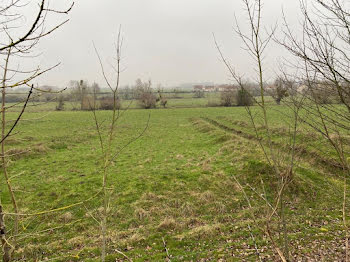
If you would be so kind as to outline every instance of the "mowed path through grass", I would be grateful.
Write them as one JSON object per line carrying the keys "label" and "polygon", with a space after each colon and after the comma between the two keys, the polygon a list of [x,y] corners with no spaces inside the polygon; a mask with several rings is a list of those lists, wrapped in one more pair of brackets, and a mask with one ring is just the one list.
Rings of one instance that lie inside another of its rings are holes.
{"label": "mowed path through grass", "polygon": [[[211,123],[208,119],[219,121],[223,125],[233,124],[244,126],[242,121],[247,121],[244,108],[196,108],[191,109],[131,110],[125,112],[118,123],[114,148],[119,149],[143,130],[151,113],[149,126],[144,135],[125,149],[115,161],[109,172],[109,183],[112,194],[110,205],[108,225],[108,262],[124,258],[116,250],[122,251],[135,261],[163,261],[166,257],[163,244],[164,239],[173,261],[198,261],[202,259],[231,261],[256,260],[254,247],[248,225],[252,226],[259,246],[267,260],[272,259],[268,241],[252,223],[250,211],[261,215],[261,201],[255,200],[255,210],[248,210],[246,202],[232,176],[236,176],[242,183],[258,188],[260,183],[260,176],[266,181],[268,193],[272,196],[274,180],[256,142],[248,136]],[[21,213],[30,214],[69,206],[84,201],[78,205],[55,212],[51,212],[36,216],[24,216],[21,220],[21,228],[18,243],[20,248],[16,254],[17,260],[36,261],[98,261],[100,253],[100,228],[97,222],[101,216],[102,199],[99,193],[102,181],[99,143],[91,112],[52,112],[47,115],[43,113],[26,113],[25,119],[18,128],[19,133],[8,141],[8,148],[14,152],[9,169],[18,200]],[[342,185],[336,171],[332,174],[326,166],[318,168],[301,155],[295,181],[289,194],[289,228],[295,255],[316,257],[323,252],[330,257],[338,257],[342,255],[341,207]],[[107,129],[111,111],[98,112],[98,116]],[[9,195],[4,193],[3,202],[7,210],[11,210]],[[7,192],[3,182],[1,192]]]}

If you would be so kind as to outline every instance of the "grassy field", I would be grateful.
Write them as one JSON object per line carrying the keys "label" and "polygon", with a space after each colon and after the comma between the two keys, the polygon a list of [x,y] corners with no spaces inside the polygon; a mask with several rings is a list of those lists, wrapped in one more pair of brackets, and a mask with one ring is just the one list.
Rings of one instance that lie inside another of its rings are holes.
{"label": "grassy field", "polygon": [[[275,179],[255,138],[244,108],[212,108],[146,109],[134,109],[126,111],[118,124],[115,148],[120,148],[143,130],[150,113],[150,122],[145,134],[125,149],[115,161],[109,171],[112,194],[108,223],[108,261],[124,261],[125,259],[117,250],[121,251],[134,261],[164,261],[167,256],[163,246],[165,242],[172,261],[257,261],[250,226],[262,256],[267,262],[275,259],[270,243],[252,221],[251,211],[261,218],[263,201],[255,197],[252,188],[259,191],[261,187],[261,178],[265,182],[267,194],[272,198]],[[20,231],[17,241],[19,248],[14,256],[19,261],[99,261],[101,240],[99,223],[102,203],[100,192],[102,181],[99,143],[91,112],[68,111],[58,112],[31,107],[16,130],[18,133],[7,141],[7,148],[12,154],[9,171],[19,204],[21,213],[34,215],[22,217]],[[293,182],[287,193],[287,223],[294,259],[300,261],[342,261],[344,254],[344,235],[342,227],[342,197],[343,193],[342,172],[337,166],[335,156],[314,132],[304,127],[298,134],[298,164]],[[270,114],[275,145],[283,154],[288,141],[288,127],[282,120],[282,115],[291,114],[287,108],[276,106]],[[12,211],[9,197],[3,181],[1,185],[2,201],[6,211]],[[253,209],[248,208],[247,203],[234,178],[238,179],[252,198]],[[107,125],[111,111],[100,111],[97,116]],[[33,214],[69,206],[62,210],[37,215]],[[9,119],[15,119],[16,114],[11,112]],[[8,225],[12,224],[12,217],[8,215]]]}
{"label": "grassy field", "polygon": [[[216,106],[220,104],[220,98],[219,94],[214,93],[212,94],[206,94],[206,97],[202,98],[193,98],[191,94],[186,94],[178,98],[168,97],[167,108],[193,108],[204,107],[216,105]],[[27,112],[36,112],[41,111],[39,112],[55,111],[58,103],[53,101],[48,102],[33,102],[29,103],[27,108]],[[122,100],[121,105],[123,109],[141,109],[141,104],[136,100]],[[72,102],[66,101],[64,107],[64,111],[69,111],[75,108],[80,108],[79,102]],[[20,111],[22,104],[9,103],[16,106],[10,110],[15,111]]]}
{"label": "grassy field", "polygon": [[[166,108],[170,109],[179,108],[219,107],[221,104],[221,92],[205,92],[203,97],[199,98],[195,98],[195,93],[191,92],[184,93],[164,93],[163,95],[167,100]],[[49,101],[47,102],[44,100],[40,102],[36,101],[35,102],[31,101],[28,104],[26,111],[29,112],[40,112],[55,111],[58,104],[56,97],[51,97]],[[131,100],[127,100],[121,99],[121,105],[122,109],[142,109],[142,106],[139,101],[135,99]],[[80,109],[81,106],[80,101],[64,101],[64,111],[68,111],[76,109]],[[11,111],[21,111],[23,103],[8,103],[8,105],[12,105]],[[265,101],[270,104],[275,104],[273,98],[269,96],[265,96]],[[158,102],[156,106],[158,108],[162,107]],[[103,93],[100,98],[106,95],[106,93]],[[62,94],[68,95],[70,93],[67,92]],[[255,99],[260,100],[257,96]],[[108,96],[111,96],[110,92]]]}

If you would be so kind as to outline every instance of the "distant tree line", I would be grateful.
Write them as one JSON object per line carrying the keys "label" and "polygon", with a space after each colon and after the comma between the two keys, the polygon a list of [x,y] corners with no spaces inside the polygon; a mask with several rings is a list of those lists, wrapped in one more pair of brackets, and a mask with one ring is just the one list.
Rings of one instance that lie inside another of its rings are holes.
{"label": "distant tree line", "polygon": [[[81,80],[79,81],[70,81],[70,89],[64,94],[60,94],[57,98],[58,104],[56,108],[58,110],[63,110],[64,108],[65,102],[70,102],[73,110],[90,110],[94,109],[105,110],[112,110],[114,106],[114,100],[111,92],[104,92],[96,82],[90,85],[85,81]],[[167,99],[163,94],[163,89],[159,86],[156,91],[152,86],[151,80],[143,82],[142,80],[138,79],[133,87],[126,86],[118,91],[117,102],[117,109],[121,109],[121,100],[137,100],[141,108],[148,109],[155,108],[159,105],[165,108],[167,104]],[[51,99],[46,98],[46,101]]]}
{"label": "distant tree line", "polygon": [[[112,94],[109,90],[103,89],[95,82],[91,84],[82,80],[78,81],[72,80],[65,92],[60,92],[56,87],[45,86],[38,88],[34,91],[30,101],[40,103],[57,102],[56,110],[60,111],[64,109],[68,102],[73,110],[90,110],[93,108],[100,110],[111,110],[114,104]],[[140,108],[149,109],[160,107],[167,108],[169,99],[181,99],[187,97],[191,97],[195,99],[207,98],[211,92],[206,92],[202,90],[190,90],[168,89],[164,90],[161,86],[153,87],[151,80],[143,81],[138,78],[133,86],[127,86],[123,87],[118,91],[117,104],[119,110],[122,106],[122,101],[137,101]],[[312,93],[305,83],[284,79],[279,77],[272,83],[267,85],[266,95],[270,96],[278,106],[284,100],[293,95],[302,93],[306,95],[321,104],[335,104],[342,103],[333,88],[331,84],[326,81],[319,81],[313,84]],[[227,88],[221,91],[215,92],[219,94],[217,102],[208,101],[208,106],[222,106],[226,107],[239,106],[249,106],[255,104],[255,98],[259,96],[259,87],[251,83],[245,83],[246,87],[242,89],[238,87]],[[9,91],[6,99],[8,103],[19,103],[25,101],[28,91],[25,87]]]}

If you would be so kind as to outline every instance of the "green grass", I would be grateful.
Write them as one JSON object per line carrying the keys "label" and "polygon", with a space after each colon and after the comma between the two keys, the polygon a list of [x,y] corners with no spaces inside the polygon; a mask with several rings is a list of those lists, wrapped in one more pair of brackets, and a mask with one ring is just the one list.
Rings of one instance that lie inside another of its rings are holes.
{"label": "green grass", "polygon": [[[162,95],[167,98],[167,108],[188,108],[211,107],[215,107],[220,106],[221,102],[220,99],[221,95],[220,92],[206,92],[202,98],[195,98],[193,93],[181,93],[177,94],[173,93],[166,93]],[[51,101],[29,102],[26,111],[29,112],[40,112],[55,111],[58,104],[53,98]],[[121,99],[121,105],[123,109],[141,109],[142,107],[137,100],[125,100]],[[67,111],[72,110],[75,108],[80,109],[80,102],[64,101],[64,110]],[[11,103],[7,103],[14,106],[10,111],[20,111],[23,104]],[[275,104],[273,98],[268,96],[266,99],[267,103]],[[158,102],[157,107],[162,107]],[[259,98],[255,98],[259,100]]]}
{"label": "green grass", "polygon": [[[253,242],[247,225],[252,227],[258,245],[267,261],[271,261],[274,256],[269,243],[252,221],[251,212],[255,213],[261,223],[263,211],[263,201],[257,197],[252,198],[253,210],[249,209],[240,189],[235,182],[233,175],[245,186],[249,195],[254,196],[248,184],[261,193],[260,177],[265,181],[268,198],[273,198],[276,181],[256,141],[244,108],[183,108],[179,109],[127,110],[118,123],[114,148],[118,149],[142,132],[151,114],[149,126],[144,135],[125,149],[115,161],[109,172],[109,181],[112,191],[108,223],[108,261],[120,261],[124,258],[115,250],[120,250],[135,261],[164,261],[166,256],[163,245],[164,237],[172,261],[199,261],[203,259],[215,261],[222,259],[229,261],[256,260]],[[7,150],[26,153],[13,156],[9,165],[10,176],[16,176],[11,181],[15,189],[21,213],[37,213],[71,205],[86,200],[84,204],[56,212],[22,218],[15,259],[29,261],[98,261],[100,254],[100,227],[94,219],[100,220],[102,200],[100,195],[95,196],[101,188],[102,180],[99,144],[91,112],[55,112],[44,109],[29,110],[16,130],[18,134],[8,140]],[[342,183],[341,172],[326,163],[320,163],[313,150],[326,147],[321,139],[305,139],[313,135],[310,129],[304,127],[298,134],[298,144],[306,149],[298,157],[295,178],[288,192],[287,201],[288,229],[294,254],[299,258],[317,258],[322,253],[326,261],[342,257]],[[274,132],[275,147],[282,149],[288,142],[280,112],[275,110],[270,114]],[[6,212],[12,212],[9,196],[3,181],[1,188],[3,202]],[[107,129],[111,111],[100,111],[98,117]],[[320,152],[323,158],[334,153]],[[8,119],[15,119],[17,114],[12,112]],[[7,224],[11,227],[13,220],[8,216]],[[288,109],[281,106],[279,110],[289,113]],[[184,98],[197,104],[197,99]]]}

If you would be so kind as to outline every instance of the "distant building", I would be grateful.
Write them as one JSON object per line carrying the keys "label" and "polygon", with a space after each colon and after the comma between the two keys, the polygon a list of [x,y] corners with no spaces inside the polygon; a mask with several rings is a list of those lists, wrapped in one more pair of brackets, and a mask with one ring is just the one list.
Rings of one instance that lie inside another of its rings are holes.
{"label": "distant building", "polygon": [[214,92],[215,90],[215,86],[208,85],[204,86],[206,85],[194,85],[193,87],[194,91],[199,91],[210,92]]}
{"label": "distant building", "polygon": [[222,85],[193,85],[193,90],[195,91],[212,92],[220,92],[232,90],[237,90],[238,88],[237,86],[225,84],[220,84]]}
{"label": "distant building", "polygon": [[235,90],[239,88],[235,87],[237,86],[224,84],[223,85],[219,85],[215,87],[215,90],[220,92],[229,91]]}
{"label": "distant building", "polygon": [[193,87],[194,91],[204,91],[204,86],[202,85],[194,85]]}
{"label": "distant building", "polygon": [[204,89],[206,92],[215,92],[215,86],[205,86]]}

